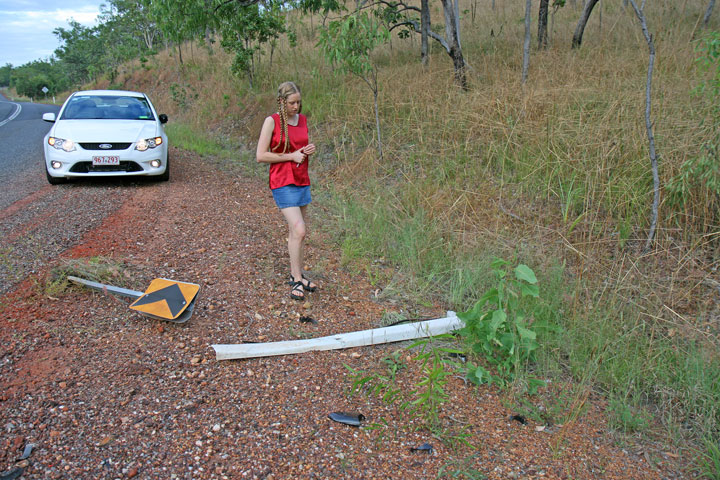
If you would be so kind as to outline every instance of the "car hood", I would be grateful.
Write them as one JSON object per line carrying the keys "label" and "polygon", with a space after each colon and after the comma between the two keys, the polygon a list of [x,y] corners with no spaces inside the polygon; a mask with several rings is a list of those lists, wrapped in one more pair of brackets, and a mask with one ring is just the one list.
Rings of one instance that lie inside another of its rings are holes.
{"label": "car hood", "polygon": [[161,135],[155,121],[131,120],[62,120],[54,124],[53,135],[60,138],[69,139],[75,142],[134,142],[140,139],[153,137]]}

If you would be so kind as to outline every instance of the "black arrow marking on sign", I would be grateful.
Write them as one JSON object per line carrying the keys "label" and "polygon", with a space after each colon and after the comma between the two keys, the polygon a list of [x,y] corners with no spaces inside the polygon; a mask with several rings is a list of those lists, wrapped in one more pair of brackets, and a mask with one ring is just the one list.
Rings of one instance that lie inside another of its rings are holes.
{"label": "black arrow marking on sign", "polygon": [[136,301],[133,306],[136,307],[143,305],[155,303],[164,300],[169,308],[173,318],[186,306],[186,301],[181,290],[177,284],[173,284],[169,286],[145,295]]}

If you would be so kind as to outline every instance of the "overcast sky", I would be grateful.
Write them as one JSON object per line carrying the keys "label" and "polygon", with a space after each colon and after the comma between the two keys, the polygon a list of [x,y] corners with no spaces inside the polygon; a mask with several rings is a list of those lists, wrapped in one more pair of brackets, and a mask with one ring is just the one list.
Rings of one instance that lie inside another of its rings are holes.
{"label": "overcast sky", "polygon": [[16,67],[31,61],[45,59],[53,54],[54,50],[60,46],[58,40],[52,32],[55,28],[60,27],[68,28],[68,22],[71,18],[86,26],[94,26],[96,18],[100,13],[101,0],[48,0],[44,1],[32,0],[0,0],[0,67],[10,63]]}

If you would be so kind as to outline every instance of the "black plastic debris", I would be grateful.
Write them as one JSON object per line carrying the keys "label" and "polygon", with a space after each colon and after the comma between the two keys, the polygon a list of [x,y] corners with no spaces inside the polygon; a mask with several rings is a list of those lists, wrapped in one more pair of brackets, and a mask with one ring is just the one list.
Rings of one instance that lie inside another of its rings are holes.
{"label": "black plastic debris", "polygon": [[0,474],[0,480],[14,480],[18,478],[23,475],[24,469],[25,468],[19,467],[2,474]]}
{"label": "black plastic debris", "polygon": [[23,453],[17,460],[20,461],[29,458],[35,445],[32,443],[28,443],[25,447]]}
{"label": "black plastic debris", "polygon": [[363,414],[353,414],[338,412],[334,412],[329,414],[329,418],[337,422],[345,424],[352,426],[359,427],[362,421],[366,420]]}
{"label": "black plastic debris", "polygon": [[412,452],[419,452],[417,451],[427,452],[428,454],[432,453],[433,447],[432,445],[426,442],[421,445],[417,447],[411,447],[410,450]]}
{"label": "black plastic debris", "polygon": [[299,320],[301,323],[305,323],[318,324],[318,322],[314,319],[312,317],[306,316],[301,316]]}
{"label": "black plastic debris", "polygon": [[527,421],[525,417],[520,415],[512,415],[510,418],[510,419],[518,422],[524,425],[528,424],[527,423]]}

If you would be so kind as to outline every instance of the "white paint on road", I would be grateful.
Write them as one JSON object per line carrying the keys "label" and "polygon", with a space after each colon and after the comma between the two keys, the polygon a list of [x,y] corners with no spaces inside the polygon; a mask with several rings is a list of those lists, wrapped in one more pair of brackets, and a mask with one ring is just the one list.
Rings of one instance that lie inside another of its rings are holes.
{"label": "white paint on road", "polygon": [[19,115],[22,109],[21,105],[17,103],[7,102],[1,102],[4,103],[9,103],[14,104],[16,108],[15,112],[11,114],[8,118],[0,122],[0,127],[11,121]]}

